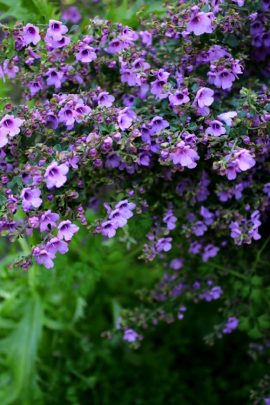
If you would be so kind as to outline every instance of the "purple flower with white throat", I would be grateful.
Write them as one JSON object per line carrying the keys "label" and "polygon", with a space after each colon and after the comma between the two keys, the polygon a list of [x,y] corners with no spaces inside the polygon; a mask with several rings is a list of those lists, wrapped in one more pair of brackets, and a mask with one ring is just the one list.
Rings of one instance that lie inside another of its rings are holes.
{"label": "purple flower with white throat", "polygon": [[156,244],[156,249],[158,253],[163,252],[161,251],[168,252],[172,247],[172,238],[170,237],[159,238]]}
{"label": "purple flower with white throat", "polygon": [[241,171],[246,171],[253,167],[256,163],[256,162],[253,158],[248,150],[244,149],[241,149],[235,153],[234,157],[236,162],[237,162],[238,166]]}
{"label": "purple flower with white throat", "polygon": [[31,43],[35,45],[41,40],[41,38],[39,34],[39,28],[35,26],[32,24],[28,23],[24,28],[23,26],[23,39],[25,44],[28,45]]}
{"label": "purple flower with white throat", "polygon": [[119,210],[122,216],[127,219],[131,218],[133,216],[133,212],[132,212],[136,207],[137,206],[133,203],[128,202],[128,200],[122,200],[116,204],[115,208]]}
{"label": "purple flower with white throat", "polygon": [[114,38],[109,44],[108,48],[105,49],[107,53],[114,54],[122,52],[122,51],[125,47],[125,43],[121,40],[117,38]]}
{"label": "purple flower with white throat", "polygon": [[75,121],[75,114],[74,110],[70,107],[69,106],[65,106],[59,111],[59,115],[58,117],[60,122],[64,123],[67,126],[73,126]]}
{"label": "purple flower with white throat", "polygon": [[236,78],[234,74],[228,69],[224,69],[220,72],[214,73],[211,79],[211,83],[213,83],[216,87],[221,88],[224,90],[230,89],[232,86],[232,85]]}
{"label": "purple flower with white throat", "polygon": [[179,142],[177,144],[174,152],[170,153],[170,157],[172,160],[174,164],[181,164],[182,167],[187,167],[191,169],[195,168],[197,165],[196,161],[199,160],[199,156],[195,150],[190,147],[192,146],[185,144],[184,140]]}
{"label": "purple flower with white throat", "polygon": [[58,232],[57,236],[59,239],[63,239],[68,242],[72,240],[73,235],[79,231],[79,227],[71,222],[70,220],[66,220],[61,222],[58,227]]}
{"label": "purple flower with white throat", "polygon": [[233,118],[234,118],[237,116],[237,112],[235,111],[228,111],[230,112],[223,113],[218,115],[219,120],[223,121],[227,126],[231,127],[233,122]]}
{"label": "purple flower with white throat", "polygon": [[49,210],[44,213],[44,214],[41,215],[40,220],[40,225],[39,223],[40,231],[43,232],[51,232],[52,229],[56,228],[58,220],[59,220],[59,215],[56,213],[51,212],[51,210]]}
{"label": "purple flower with white throat", "polygon": [[68,252],[68,244],[64,241],[56,237],[53,237],[46,245],[46,249],[49,254],[56,255],[57,252],[61,253],[59,254],[64,254]]}
{"label": "purple flower with white throat", "polygon": [[80,46],[79,50],[76,54],[76,60],[79,61],[83,63],[89,63],[93,61],[97,58],[94,48],[91,47],[85,44],[81,45],[83,46]]}
{"label": "purple flower with white throat", "polygon": [[183,89],[182,91],[178,90],[173,94],[172,93],[169,97],[170,105],[174,107],[175,106],[180,106],[180,105],[188,103],[190,100],[189,96],[188,95],[188,89]]}
{"label": "purple flower with white throat", "polygon": [[16,135],[20,133],[20,128],[21,126],[24,122],[25,121],[19,118],[16,118],[12,115],[5,115],[0,122],[0,126],[3,132],[3,133],[7,134],[11,137],[13,137]]}
{"label": "purple flower with white throat", "polygon": [[117,119],[118,124],[120,129],[123,130],[127,129],[131,126],[133,121],[136,118],[136,114],[132,110],[128,108],[124,108],[124,109],[120,111],[118,116]]}
{"label": "purple flower with white throat", "polygon": [[37,263],[40,264],[44,265],[47,269],[53,268],[54,265],[53,260],[55,257],[55,255],[47,251],[48,250],[44,247],[35,247],[32,253]]}
{"label": "purple flower with white throat", "polygon": [[33,188],[34,189],[28,188],[24,188],[22,191],[20,196],[22,200],[22,204],[23,210],[27,212],[28,211],[32,209],[36,209],[40,207],[42,203],[42,199],[40,198],[41,192],[39,189]]}
{"label": "purple flower with white throat", "polygon": [[104,91],[98,95],[97,101],[98,99],[98,104],[100,105],[108,108],[111,107],[115,99],[114,96],[110,95],[108,92]]}
{"label": "purple flower with white throat", "polygon": [[51,40],[57,41],[61,40],[64,34],[68,32],[68,28],[61,22],[56,20],[50,20],[49,22],[49,26],[46,33],[45,39],[46,43],[48,39],[53,39]]}
{"label": "purple flower with white throat", "polygon": [[112,221],[105,221],[101,223],[101,229],[100,231],[102,235],[107,237],[110,238],[114,237],[115,236],[117,227],[115,225]]}
{"label": "purple flower with white throat", "polygon": [[209,126],[206,130],[204,134],[213,136],[218,137],[226,133],[226,131],[221,122],[217,120],[212,120],[214,121],[211,121]]}
{"label": "purple flower with white throat", "polygon": [[65,164],[58,165],[57,162],[52,162],[47,168],[44,176],[48,190],[54,187],[59,188],[63,186],[63,185],[67,180],[66,174],[68,173],[69,169],[67,165]]}
{"label": "purple flower with white throat", "polygon": [[116,209],[112,211],[109,216],[109,219],[113,224],[115,228],[120,228],[124,227],[127,223],[127,219],[122,215],[120,210],[118,209]]}
{"label": "purple flower with white throat", "polygon": [[57,70],[53,68],[50,68],[47,72],[46,74],[47,78],[46,82],[48,86],[55,86],[56,89],[58,89],[61,87],[64,75],[63,72]]}
{"label": "purple flower with white throat", "polygon": [[188,32],[193,33],[197,36],[201,35],[205,33],[212,33],[214,29],[213,26],[213,17],[214,17],[213,13],[195,12],[197,13],[193,14],[189,22],[188,21],[187,30]]}
{"label": "purple flower with white throat", "polygon": [[209,107],[214,101],[214,92],[212,89],[205,87],[201,87],[197,92],[196,97],[195,95],[194,105],[200,108]]}
{"label": "purple flower with white throat", "polygon": [[162,131],[170,125],[168,121],[159,116],[157,116],[152,119],[150,124],[151,126],[151,134],[156,134],[161,132]]}

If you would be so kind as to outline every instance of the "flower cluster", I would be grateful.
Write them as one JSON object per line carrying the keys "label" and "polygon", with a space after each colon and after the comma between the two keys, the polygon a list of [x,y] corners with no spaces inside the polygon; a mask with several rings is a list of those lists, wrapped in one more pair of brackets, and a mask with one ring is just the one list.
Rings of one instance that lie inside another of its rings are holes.
{"label": "flower cluster", "polygon": [[[206,263],[236,245],[251,244],[263,237],[263,226],[268,222],[270,205],[269,166],[270,93],[266,83],[269,72],[270,40],[269,1],[255,2],[250,11],[243,0],[219,1],[199,1],[191,8],[188,2],[181,1],[168,7],[166,15],[143,21],[137,32],[129,27],[95,18],[80,32],[73,35],[66,24],[79,22],[80,17],[73,8],[63,14],[63,21],[50,20],[46,29],[29,24],[3,29],[4,38],[1,44],[0,78],[9,80],[18,101],[16,105],[8,102],[4,107],[0,124],[1,234],[14,241],[27,236],[32,244],[32,254],[21,259],[18,263],[25,268],[35,262],[51,269],[57,253],[67,254],[69,243],[81,224],[89,230],[109,238],[123,234],[125,241],[137,242],[142,248],[144,260],[170,261],[172,274],[167,272],[152,296],[157,303],[179,298],[186,292],[196,302],[217,300],[224,294],[219,282],[208,276],[186,280],[184,269],[189,261]],[[238,326],[237,318],[229,311],[223,333],[229,333]],[[127,326],[123,338],[132,343],[141,335]],[[96,210],[98,221],[90,223],[85,219],[87,209]],[[177,318],[183,319],[186,306],[177,304]],[[134,236],[130,230],[135,220],[142,234]],[[159,314],[160,319],[172,319],[165,311]]]}

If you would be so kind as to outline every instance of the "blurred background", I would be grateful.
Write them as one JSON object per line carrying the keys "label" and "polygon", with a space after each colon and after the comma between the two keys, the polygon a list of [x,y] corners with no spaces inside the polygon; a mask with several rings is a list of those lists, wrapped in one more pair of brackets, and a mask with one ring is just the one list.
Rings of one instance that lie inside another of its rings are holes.
{"label": "blurred background", "polygon": [[[93,237],[82,230],[71,243],[69,255],[57,256],[55,269],[49,271],[37,265],[27,272],[20,270],[10,270],[9,265],[20,255],[29,250],[25,242],[10,245],[2,238],[0,244],[0,404],[23,404],[163,405],[191,405],[249,404],[250,389],[257,386],[261,377],[267,372],[267,367],[259,357],[255,363],[252,355],[248,354],[248,340],[244,333],[236,332],[211,346],[206,344],[204,339],[213,329],[217,315],[217,304],[204,303],[190,308],[184,320],[168,325],[161,325],[146,331],[140,348],[133,349],[116,334],[110,339],[103,336],[104,332],[115,328],[122,308],[130,309],[141,306],[138,293],[142,288],[151,288],[164,271],[158,263],[147,264],[139,260],[136,246],[127,251],[125,243],[113,240],[105,242],[98,236]],[[164,5],[162,1],[115,1],[67,0],[62,2],[43,0],[0,0],[1,20],[11,24],[16,21],[45,23],[51,18],[58,18],[67,7],[76,5],[82,16],[82,24],[87,24],[89,17],[97,16],[137,27],[140,17],[153,13],[164,14]],[[12,91],[10,85],[1,83],[0,94],[2,104]]]}

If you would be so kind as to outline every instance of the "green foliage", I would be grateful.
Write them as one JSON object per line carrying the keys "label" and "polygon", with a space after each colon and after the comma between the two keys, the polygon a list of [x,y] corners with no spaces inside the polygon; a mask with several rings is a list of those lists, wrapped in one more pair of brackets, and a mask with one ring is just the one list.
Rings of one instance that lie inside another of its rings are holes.
{"label": "green foliage", "polygon": [[0,17],[0,21],[8,18],[12,18],[20,21],[25,23],[29,22],[36,23],[42,23],[46,22],[50,19],[58,18],[58,10],[57,3],[52,1],[42,0],[0,0],[0,10],[2,13]]}

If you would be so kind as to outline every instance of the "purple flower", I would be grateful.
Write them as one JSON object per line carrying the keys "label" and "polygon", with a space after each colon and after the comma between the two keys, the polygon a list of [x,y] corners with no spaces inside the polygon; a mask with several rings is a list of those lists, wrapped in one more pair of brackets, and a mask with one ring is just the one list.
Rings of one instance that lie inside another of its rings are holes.
{"label": "purple flower", "polygon": [[132,329],[126,329],[124,332],[124,334],[123,339],[128,342],[131,343],[135,342],[140,337],[138,333]]}
{"label": "purple flower", "polygon": [[187,31],[191,33],[193,33],[197,36],[201,35],[205,33],[212,33],[213,31],[213,13],[196,12],[191,18],[187,26]]}
{"label": "purple flower", "polygon": [[204,234],[207,230],[207,226],[201,221],[197,221],[194,225],[193,223],[192,230],[193,234],[197,236],[201,236],[204,235]]}
{"label": "purple flower", "polygon": [[108,108],[111,107],[115,99],[114,96],[110,95],[109,93],[104,91],[99,94],[97,100],[98,98],[98,104]]}
{"label": "purple flower", "polygon": [[60,254],[64,254],[68,252],[68,244],[62,240],[58,239],[60,238],[53,237],[46,245],[46,249],[48,253],[54,256],[55,256],[58,251]]}
{"label": "purple flower", "polygon": [[229,317],[223,329],[223,333],[225,334],[229,334],[238,327],[239,323],[239,320],[235,317]]}
{"label": "purple flower", "polygon": [[73,126],[75,121],[75,113],[73,109],[68,106],[64,106],[59,112],[59,122],[63,122],[66,126]]}
{"label": "purple flower", "polygon": [[68,28],[61,22],[56,20],[51,20],[49,21],[49,25],[45,38],[46,43],[48,39],[52,39],[53,41],[57,41],[61,40],[64,34],[68,32]]}
{"label": "purple flower", "polygon": [[58,165],[57,162],[52,162],[47,168],[45,172],[44,179],[45,177],[47,188],[49,189],[53,188],[55,186],[56,188],[60,188],[67,180],[66,174],[68,173],[69,169],[67,165],[65,164]]}
{"label": "purple flower", "polygon": [[168,230],[172,230],[176,228],[176,225],[177,219],[173,214],[172,210],[168,210],[164,217],[163,216],[163,220],[166,224]]}
{"label": "purple flower", "polygon": [[39,208],[42,203],[42,199],[40,198],[41,192],[39,189],[33,188],[34,189],[28,188],[24,188],[22,191],[20,196],[22,200],[22,204],[23,210],[27,212],[33,208],[35,209]]}
{"label": "purple flower", "polygon": [[24,28],[23,26],[23,39],[25,44],[28,45],[31,43],[35,45],[41,40],[41,38],[39,34],[39,28],[33,25],[28,23]]}
{"label": "purple flower", "polygon": [[142,43],[147,46],[151,46],[152,44],[152,33],[147,31],[141,31],[139,32],[141,39]]}
{"label": "purple flower", "polygon": [[75,6],[71,6],[62,12],[62,16],[61,17],[64,21],[69,22],[73,24],[77,24],[81,19],[81,15],[77,7]]}
{"label": "purple flower", "polygon": [[40,222],[40,231],[43,232],[49,232],[54,228],[58,225],[56,224],[59,219],[59,215],[56,213],[51,212],[51,210],[47,210],[44,214],[41,215]]}
{"label": "purple flower", "polygon": [[16,118],[12,115],[5,115],[0,122],[0,126],[3,133],[7,134],[11,137],[12,137],[20,133],[20,127],[24,122],[25,121],[19,118]]}
{"label": "purple flower", "polygon": [[125,46],[124,42],[117,38],[115,39],[113,39],[109,44],[108,48],[105,49],[108,53],[113,54],[120,53],[125,47]]}
{"label": "purple flower", "polygon": [[109,238],[111,238],[115,236],[116,232],[116,228],[113,222],[111,221],[106,221],[101,224],[101,234]]}
{"label": "purple flower", "polygon": [[198,90],[193,104],[200,108],[209,107],[214,101],[214,92],[212,89],[204,87],[203,87]]}
{"label": "purple flower", "polygon": [[236,117],[237,116],[237,112],[233,111],[228,111],[230,112],[223,113],[218,115],[218,118],[226,124],[227,126],[231,127],[232,125],[232,119]]}
{"label": "purple flower", "polygon": [[200,298],[208,302],[219,299],[223,292],[220,286],[215,286],[211,288],[212,289],[208,291],[204,291],[200,296]]}
{"label": "purple flower", "polygon": [[171,251],[172,246],[171,241],[172,243],[172,238],[170,237],[164,237],[159,239],[156,244],[156,249],[158,253],[163,252],[161,251],[168,252],[170,249]]}
{"label": "purple flower", "polygon": [[222,135],[226,133],[226,131],[221,122],[217,120],[215,120],[210,122],[210,125],[206,130],[205,134],[208,135],[216,136],[217,137]]}
{"label": "purple flower", "polygon": [[75,56],[76,56],[76,60],[80,61],[83,63],[89,63],[93,61],[97,58],[94,48],[91,47],[85,44],[83,44],[78,51]]}
{"label": "purple flower", "polygon": [[237,163],[240,170],[243,171],[249,170],[251,168],[256,164],[256,162],[253,158],[248,150],[244,149],[240,149],[234,156],[236,160],[235,160]]}
{"label": "purple flower", "polygon": [[161,132],[166,128],[170,126],[169,122],[161,117],[159,116],[157,116],[152,119],[150,124],[151,126],[151,134],[156,134]]}
{"label": "purple flower", "polygon": [[206,262],[211,258],[216,256],[219,250],[219,248],[211,244],[208,244],[204,249],[202,256],[202,259],[205,263]]}
{"label": "purple flower", "polygon": [[109,220],[111,221],[115,228],[119,228],[124,227],[127,223],[127,218],[126,218],[122,215],[120,210],[118,209],[116,209],[112,211],[109,216]]}
{"label": "purple flower", "polygon": [[32,253],[35,258],[36,262],[43,265],[48,269],[53,268],[54,265],[53,260],[55,257],[55,255],[47,251],[48,250],[44,247],[35,247]]}
{"label": "purple flower", "polygon": [[184,167],[188,167],[190,169],[195,168],[197,165],[196,160],[199,160],[199,156],[196,151],[192,149],[190,145],[186,145],[184,141],[179,141],[181,142],[177,143],[175,151],[172,153],[170,153],[170,157],[172,160],[174,164],[180,164]]}
{"label": "purple flower", "polygon": [[46,72],[47,79],[46,81],[48,86],[55,86],[57,89],[61,87],[64,75],[63,72],[60,72],[53,68],[51,68]]}
{"label": "purple flower", "polygon": [[121,110],[117,118],[117,121],[119,126],[122,131],[129,128],[132,124],[134,118],[135,119],[136,118],[136,114],[131,110],[127,108]]}
{"label": "purple flower", "polygon": [[79,227],[77,225],[73,224],[72,224],[70,220],[65,220],[67,221],[62,221],[58,226],[58,232],[57,237],[60,239],[64,239],[65,241],[69,241],[72,239],[73,235],[79,231]]}
{"label": "purple flower", "polygon": [[175,258],[171,260],[170,264],[170,268],[176,271],[181,269],[182,268],[184,263],[183,259],[182,259]]}
{"label": "purple flower", "polygon": [[174,107],[174,106],[178,106],[189,102],[190,100],[189,96],[188,95],[188,89],[186,88],[181,91],[179,90],[169,96],[170,105]]}
{"label": "purple flower", "polygon": [[232,86],[232,85],[236,78],[234,74],[228,69],[224,69],[220,72],[210,74],[211,81],[216,87],[221,88],[224,90],[230,89]]}
{"label": "purple flower", "polygon": [[8,142],[7,134],[5,130],[1,127],[0,128],[0,148],[4,147]]}
{"label": "purple flower", "polygon": [[127,219],[131,218],[133,216],[133,212],[131,212],[135,209],[136,205],[133,203],[129,203],[128,200],[123,200],[116,204],[115,208],[119,210],[120,211],[122,216]]}
{"label": "purple flower", "polygon": [[170,87],[166,80],[155,80],[155,81],[151,83],[151,93],[157,97],[155,98],[161,99],[165,99],[169,94],[169,87]]}

